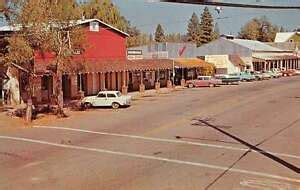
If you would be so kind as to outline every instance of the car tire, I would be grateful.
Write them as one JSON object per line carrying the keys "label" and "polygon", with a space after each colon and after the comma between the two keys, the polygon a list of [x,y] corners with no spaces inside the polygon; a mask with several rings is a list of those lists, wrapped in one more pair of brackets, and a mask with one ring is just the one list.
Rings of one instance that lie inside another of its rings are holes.
{"label": "car tire", "polygon": [[190,83],[189,85],[188,83],[188,88],[193,88],[194,86],[194,85]]}
{"label": "car tire", "polygon": [[92,108],[92,104],[88,102],[87,102],[85,103],[84,104],[84,108],[86,109],[88,109]]}
{"label": "car tire", "polygon": [[210,88],[215,87],[215,85],[211,83],[209,85]]}
{"label": "car tire", "polygon": [[118,109],[120,106],[120,104],[115,102],[113,103],[112,104],[112,108],[114,109]]}

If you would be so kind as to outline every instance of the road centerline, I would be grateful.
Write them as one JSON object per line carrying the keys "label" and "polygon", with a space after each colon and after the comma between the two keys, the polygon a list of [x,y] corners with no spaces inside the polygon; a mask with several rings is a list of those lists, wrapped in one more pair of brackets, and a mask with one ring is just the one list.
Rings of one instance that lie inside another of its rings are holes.
{"label": "road centerline", "polygon": [[[64,127],[46,126],[40,126],[36,125],[38,126],[34,126],[34,128],[46,129],[61,130],[76,132],[80,132],[84,133],[102,135],[107,136],[111,136],[127,138],[136,139],[147,141],[160,142],[168,143],[181,144],[196,146],[199,146],[211,148],[226,149],[236,151],[246,152],[249,151],[249,148],[241,148],[230,146],[212,144],[204,143],[200,143],[188,141],[177,140],[158,138],[141,136],[124,134],[115,133],[101,132],[88,130],[80,129],[68,128]],[[300,156],[287,154],[281,153],[277,153],[268,151],[264,151],[266,152],[274,155],[279,156],[296,159],[300,159]],[[251,152],[257,153],[261,153],[260,152],[255,150],[251,150]]]}
{"label": "road centerline", "polygon": [[125,157],[141,159],[152,160],[177,164],[193,166],[217,170],[224,171],[228,170],[235,173],[239,173],[267,178],[269,178],[279,180],[287,181],[300,184],[300,179],[291,178],[282,176],[259,172],[247,170],[230,168],[216,165],[212,165],[198,162],[194,162],[178,160],[160,157],[129,153],[114,151],[103,149],[91,148],[79,146],[62,144],[55,143],[44,141],[26,138],[18,137],[4,136],[0,136],[0,139],[7,140],[24,142],[38,144],[51,146],[68,149],[87,151],[121,156]]}

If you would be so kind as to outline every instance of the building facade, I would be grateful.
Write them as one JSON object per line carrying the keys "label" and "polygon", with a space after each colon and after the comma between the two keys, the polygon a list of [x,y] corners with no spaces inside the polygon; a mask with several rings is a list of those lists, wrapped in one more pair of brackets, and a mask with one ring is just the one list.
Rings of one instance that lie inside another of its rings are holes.
{"label": "building facade", "polygon": [[204,45],[198,48],[198,55],[203,57],[210,56],[219,56],[223,55],[234,56],[239,56],[241,60],[245,63],[246,69],[259,71],[275,69],[281,69],[279,70],[290,69],[296,69],[300,67],[299,61],[300,57],[293,51],[284,49],[280,49],[261,42],[251,40],[219,38],[219,39],[212,42]]}

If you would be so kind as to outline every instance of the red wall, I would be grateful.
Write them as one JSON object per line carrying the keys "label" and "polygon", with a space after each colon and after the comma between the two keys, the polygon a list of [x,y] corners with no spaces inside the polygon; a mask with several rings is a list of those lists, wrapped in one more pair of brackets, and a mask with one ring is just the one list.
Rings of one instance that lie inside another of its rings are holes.
{"label": "red wall", "polygon": [[100,32],[93,32],[89,31],[89,27],[87,27],[86,30],[86,37],[88,42],[88,46],[85,52],[85,56],[86,58],[99,59],[126,59],[126,39],[123,34],[122,36],[120,33],[116,33],[115,31],[107,29],[108,28],[100,28]]}
{"label": "red wall", "polygon": [[[87,46],[84,53],[80,55],[74,55],[74,58],[84,57],[86,60],[91,59],[95,60],[112,59],[126,59],[126,36],[114,30],[108,28],[108,27],[100,25],[100,29],[99,32],[93,32],[89,31],[89,25],[90,24],[86,25],[84,29],[86,32],[86,38],[87,42],[86,44]],[[52,59],[53,57],[54,56],[49,53],[47,53],[42,56],[40,53],[36,53],[35,60],[38,62],[48,61]]]}

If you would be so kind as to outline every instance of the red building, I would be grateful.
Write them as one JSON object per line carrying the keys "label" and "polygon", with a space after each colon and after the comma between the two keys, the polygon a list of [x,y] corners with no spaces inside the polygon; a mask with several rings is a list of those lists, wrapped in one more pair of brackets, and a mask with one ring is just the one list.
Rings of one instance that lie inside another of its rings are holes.
{"label": "red building", "polygon": [[[77,20],[74,26],[83,28],[85,35],[86,41],[84,49],[74,49],[72,59],[76,65],[80,64],[80,68],[73,71],[64,71],[62,79],[62,83],[64,98],[65,100],[78,98],[83,95],[92,95],[96,94],[101,90],[118,90],[126,93],[129,91],[143,90],[148,89],[169,86],[171,85],[171,74],[175,66],[180,69],[202,67],[204,63],[200,60],[197,60],[197,65],[184,63],[167,59],[127,60],[126,38],[128,37],[128,34],[116,28],[97,19],[90,19],[86,20]],[[34,61],[34,70],[35,76],[33,82],[33,96],[36,103],[48,102],[53,100],[56,80],[53,80],[52,72],[50,69],[55,60],[53,55],[49,53],[43,54],[37,52]],[[19,30],[21,28],[5,26],[7,27],[0,27],[0,33],[10,34]],[[22,77],[20,77],[21,98],[26,102],[27,97],[25,87],[22,83],[29,80],[22,80]],[[70,67],[73,65],[71,62]]]}
{"label": "red building", "polygon": [[[69,99],[75,98],[79,96],[79,92],[82,91],[87,95],[96,94],[99,90],[108,88],[110,89],[121,90],[121,87],[117,88],[116,85],[110,84],[112,81],[116,84],[115,80],[117,80],[115,74],[109,73],[109,76],[105,73],[95,70],[91,71],[88,69],[92,65],[105,63],[112,67],[107,68],[106,72],[112,72],[114,65],[125,61],[127,56],[126,41],[128,34],[116,28],[97,19],[88,19],[86,20],[78,20],[75,25],[78,27],[82,27],[85,33],[86,42],[84,50],[74,49],[74,54],[72,59],[75,62],[81,62],[84,67],[79,71],[75,73],[64,73],[63,78],[63,86],[64,98]],[[53,93],[53,80],[51,74],[46,74],[51,72],[47,72],[47,68],[53,61],[53,55],[49,54],[43,54],[37,53],[35,57],[35,72],[39,74],[35,81],[36,82],[35,86],[40,89],[34,90],[35,94],[34,95],[37,99],[38,102],[44,101],[48,101]]]}

